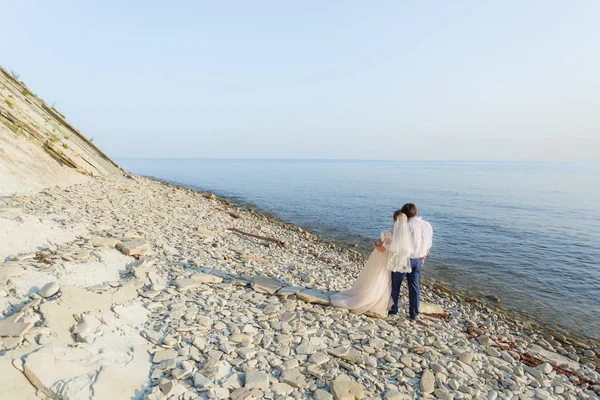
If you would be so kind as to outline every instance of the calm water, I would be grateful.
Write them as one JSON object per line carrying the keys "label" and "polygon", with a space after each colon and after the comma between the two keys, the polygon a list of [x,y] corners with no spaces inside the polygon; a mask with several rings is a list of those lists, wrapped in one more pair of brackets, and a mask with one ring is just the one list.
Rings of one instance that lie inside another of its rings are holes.
{"label": "calm water", "polygon": [[121,159],[120,163],[126,170],[249,203],[282,219],[294,223],[331,238],[344,238],[364,245],[390,227],[392,212],[407,202],[416,202],[421,214],[434,227],[434,245],[424,275],[473,294],[498,296],[503,306],[526,313],[530,319],[550,325],[556,325],[589,337],[600,338],[600,163],[399,162],[377,161],[221,160]]}

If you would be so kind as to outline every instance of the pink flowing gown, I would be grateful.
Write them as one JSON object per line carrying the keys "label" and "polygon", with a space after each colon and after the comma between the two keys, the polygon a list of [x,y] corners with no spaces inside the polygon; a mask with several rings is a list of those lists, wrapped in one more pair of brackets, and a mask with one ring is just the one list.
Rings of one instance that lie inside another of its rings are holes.
{"label": "pink flowing gown", "polygon": [[349,309],[352,313],[361,314],[366,313],[374,315],[378,317],[386,317],[391,303],[391,272],[387,269],[388,255],[388,251],[382,252],[374,250],[370,256],[351,289],[331,295],[330,300],[331,304],[336,307]]}

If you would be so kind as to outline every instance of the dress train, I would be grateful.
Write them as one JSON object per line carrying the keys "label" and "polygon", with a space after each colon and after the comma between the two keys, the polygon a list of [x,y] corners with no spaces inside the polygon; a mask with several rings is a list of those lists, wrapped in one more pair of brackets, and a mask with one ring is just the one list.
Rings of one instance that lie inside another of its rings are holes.
{"label": "dress train", "polygon": [[361,314],[365,313],[374,315],[378,317],[386,317],[391,303],[391,272],[387,269],[388,257],[387,251],[385,252],[374,250],[367,261],[351,289],[331,295],[330,302],[334,307],[349,309],[352,313]]}

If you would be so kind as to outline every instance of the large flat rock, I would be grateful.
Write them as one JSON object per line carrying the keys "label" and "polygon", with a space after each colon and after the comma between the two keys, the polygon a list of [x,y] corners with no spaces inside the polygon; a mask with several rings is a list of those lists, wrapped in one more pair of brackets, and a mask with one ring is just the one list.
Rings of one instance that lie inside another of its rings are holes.
{"label": "large flat rock", "polygon": [[279,282],[264,276],[258,275],[253,278],[252,286],[255,291],[261,293],[269,294],[273,294],[279,290],[283,285]]}
{"label": "large flat rock", "polygon": [[68,285],[61,286],[62,295],[57,301],[45,302],[40,305],[40,310],[45,320],[46,325],[50,328],[51,332],[50,339],[53,344],[64,344],[73,342],[70,331],[72,327],[76,322],[72,315],[80,315],[84,313],[89,313],[93,315],[109,315],[113,314],[110,307],[114,304],[121,304],[137,297],[137,293],[134,288],[128,287],[121,287],[114,293],[105,292],[100,294],[92,292],[82,288]]}
{"label": "large flat rock", "polygon": [[581,372],[581,365],[574,361],[569,358],[555,352],[550,351],[545,349],[538,345],[534,344],[529,347],[529,352],[532,355],[549,362],[558,366],[564,367],[574,372]]}
{"label": "large flat rock", "polygon": [[33,326],[33,322],[19,322],[14,319],[19,315],[15,313],[15,315],[0,321],[0,337],[21,337],[27,333]]}
{"label": "large flat rock", "polygon": [[357,382],[342,377],[336,379],[330,383],[330,389],[333,396],[335,400],[359,400],[364,399],[366,395],[361,385]]}
{"label": "large flat rock", "polygon": [[83,348],[66,348],[53,346],[44,348],[30,354],[25,358],[24,369],[25,374],[31,383],[44,394],[51,398],[88,399],[92,397],[91,385],[93,382],[92,378],[101,368],[101,364],[95,360],[90,352]]}
{"label": "large flat rock", "polygon": [[7,353],[0,357],[0,398],[3,400],[36,400],[40,399],[36,395],[36,389],[28,380],[24,374],[13,366],[12,362],[13,358]]}
{"label": "large flat rock", "polygon": [[361,363],[364,361],[364,357],[361,352],[349,346],[342,346],[332,349],[326,349],[329,354],[342,359],[357,363]]}
{"label": "large flat rock", "polygon": [[321,292],[314,289],[306,289],[295,293],[297,294],[295,295],[300,299],[309,303],[319,304],[324,305],[329,305],[330,301],[329,296]]}
{"label": "large flat rock", "polygon": [[130,362],[125,365],[111,365],[103,366],[98,375],[95,382],[92,386],[94,394],[93,398],[99,400],[103,399],[118,400],[140,399],[143,393],[149,384],[150,358],[147,346],[138,346],[133,348],[133,356]]}
{"label": "large flat rock", "polygon": [[278,290],[276,294],[277,296],[286,297],[294,296],[297,293],[303,290],[305,290],[305,288],[301,286],[285,286]]}
{"label": "large flat rock", "polygon": [[150,244],[144,240],[140,239],[134,239],[132,240],[118,243],[116,246],[119,249],[126,255],[135,255],[140,253],[145,250],[150,250]]}
{"label": "large flat rock", "polygon": [[196,288],[200,285],[200,283],[194,279],[190,278],[180,278],[173,281],[173,285],[175,285],[180,291],[184,291]]}
{"label": "large flat rock", "polygon": [[193,275],[190,278],[199,283],[213,283],[217,284],[222,282],[224,278],[216,275],[201,272]]}
{"label": "large flat rock", "polygon": [[419,313],[426,314],[445,314],[446,312],[443,307],[440,306],[435,304],[420,302],[419,307]]}
{"label": "large flat rock", "polygon": [[77,347],[71,347],[49,346],[29,354],[24,359],[24,373],[32,384],[49,398],[72,399],[108,399],[112,400],[123,399],[138,399],[148,383],[148,378],[151,364],[147,346],[138,346],[128,353],[112,351],[108,349],[101,350],[84,344]]}
{"label": "large flat rock", "polygon": [[115,248],[116,246],[120,241],[119,239],[105,237],[97,236],[93,236],[89,239],[89,243],[93,245],[91,246],[98,247],[102,247]]}

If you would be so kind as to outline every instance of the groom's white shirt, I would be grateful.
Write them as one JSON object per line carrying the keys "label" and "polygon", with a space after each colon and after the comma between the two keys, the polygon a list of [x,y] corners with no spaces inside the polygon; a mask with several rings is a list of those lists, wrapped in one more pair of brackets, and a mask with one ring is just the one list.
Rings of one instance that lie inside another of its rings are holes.
{"label": "groom's white shirt", "polygon": [[426,256],[432,246],[432,242],[433,232],[430,224],[417,216],[408,220],[408,227],[411,238],[412,246],[413,250],[409,258],[422,258]]}

